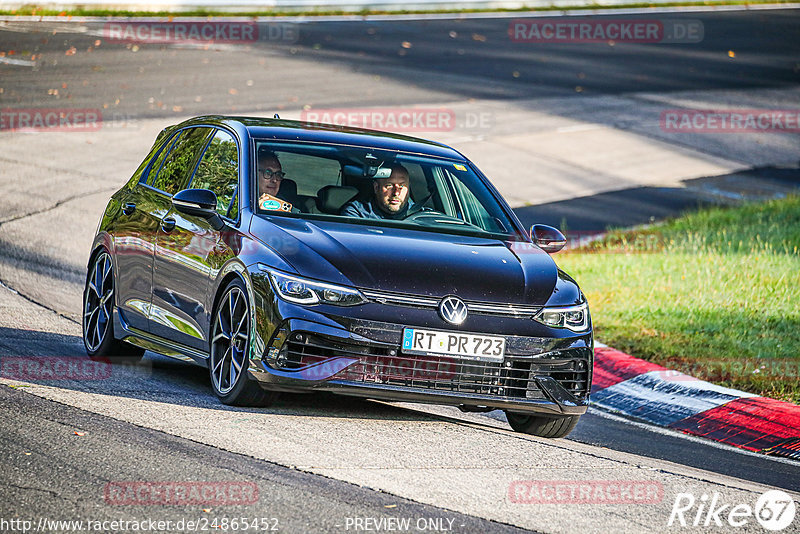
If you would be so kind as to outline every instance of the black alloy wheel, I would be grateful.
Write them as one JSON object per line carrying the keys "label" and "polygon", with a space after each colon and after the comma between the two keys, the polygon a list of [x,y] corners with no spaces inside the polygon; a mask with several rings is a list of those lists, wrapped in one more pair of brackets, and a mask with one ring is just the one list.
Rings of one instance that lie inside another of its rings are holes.
{"label": "black alloy wheel", "polygon": [[113,322],[114,290],[113,264],[109,253],[102,249],[95,257],[88,271],[83,298],[82,328],[84,344],[88,355],[93,359],[107,359],[115,361],[135,362],[141,359],[145,351],[140,348],[115,339]]}
{"label": "black alloy wheel", "polygon": [[244,284],[237,278],[227,286],[217,304],[215,314],[210,345],[209,372],[213,389],[218,398],[225,404],[239,406],[268,406],[277,399],[279,393],[263,390],[248,374],[250,339],[252,323],[249,301]]}

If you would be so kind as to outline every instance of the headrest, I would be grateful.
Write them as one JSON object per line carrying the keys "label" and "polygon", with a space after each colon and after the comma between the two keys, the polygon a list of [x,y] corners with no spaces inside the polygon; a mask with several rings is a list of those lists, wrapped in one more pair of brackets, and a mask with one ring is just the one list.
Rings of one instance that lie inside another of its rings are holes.
{"label": "headrest", "polygon": [[321,188],[318,192],[318,207],[323,213],[334,214],[338,215],[341,208],[358,194],[358,189],[354,187],[344,186],[336,186],[331,185]]}
{"label": "headrest", "polygon": [[285,178],[281,180],[281,181],[278,193],[277,194],[278,197],[284,199],[292,198],[297,196],[297,186],[296,182],[290,179]]}

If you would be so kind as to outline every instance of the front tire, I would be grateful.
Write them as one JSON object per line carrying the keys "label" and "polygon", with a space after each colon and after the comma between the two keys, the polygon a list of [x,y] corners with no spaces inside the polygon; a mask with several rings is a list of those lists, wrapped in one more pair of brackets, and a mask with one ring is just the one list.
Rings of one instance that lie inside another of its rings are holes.
{"label": "front tire", "polygon": [[124,362],[135,363],[141,359],[145,351],[140,348],[118,340],[114,336],[113,314],[114,294],[114,280],[113,265],[110,254],[105,250],[101,250],[94,258],[88,271],[83,297],[82,329],[83,339],[87,354],[92,359],[106,359],[116,362]]}
{"label": "front tire", "polygon": [[524,414],[506,411],[506,415],[509,425],[517,432],[524,433],[546,438],[562,438],[568,435],[575,427],[580,419],[579,415],[556,416],[536,415]]}
{"label": "front tire", "polygon": [[247,293],[244,284],[237,278],[226,287],[216,307],[210,345],[209,372],[212,385],[215,393],[222,403],[235,406],[267,406],[273,403],[280,394],[262,389],[248,374],[250,339],[252,321]]}

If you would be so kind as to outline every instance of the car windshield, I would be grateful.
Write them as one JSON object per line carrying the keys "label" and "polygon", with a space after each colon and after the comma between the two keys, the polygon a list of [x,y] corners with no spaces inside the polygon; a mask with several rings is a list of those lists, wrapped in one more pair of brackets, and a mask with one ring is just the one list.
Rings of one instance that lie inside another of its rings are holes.
{"label": "car windshield", "polygon": [[504,209],[468,163],[389,151],[341,146],[280,143],[272,141],[256,141],[255,183],[258,214],[290,215],[306,218],[346,219],[354,223],[397,225],[440,232],[491,234],[506,237],[516,234],[515,227]]}

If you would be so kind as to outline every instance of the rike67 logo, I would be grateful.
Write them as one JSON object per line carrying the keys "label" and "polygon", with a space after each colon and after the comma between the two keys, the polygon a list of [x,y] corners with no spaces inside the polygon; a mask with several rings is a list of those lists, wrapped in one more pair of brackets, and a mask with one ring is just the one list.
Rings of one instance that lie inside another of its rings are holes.
{"label": "rike67 logo", "polygon": [[797,507],[791,496],[781,490],[770,490],[760,496],[753,507],[745,503],[725,503],[720,493],[702,494],[699,499],[690,493],[680,493],[676,496],[668,522],[668,526],[692,527],[709,527],[714,526],[730,530],[730,527],[742,527],[752,523],[754,518],[765,529],[771,531],[781,531],[793,524]]}

